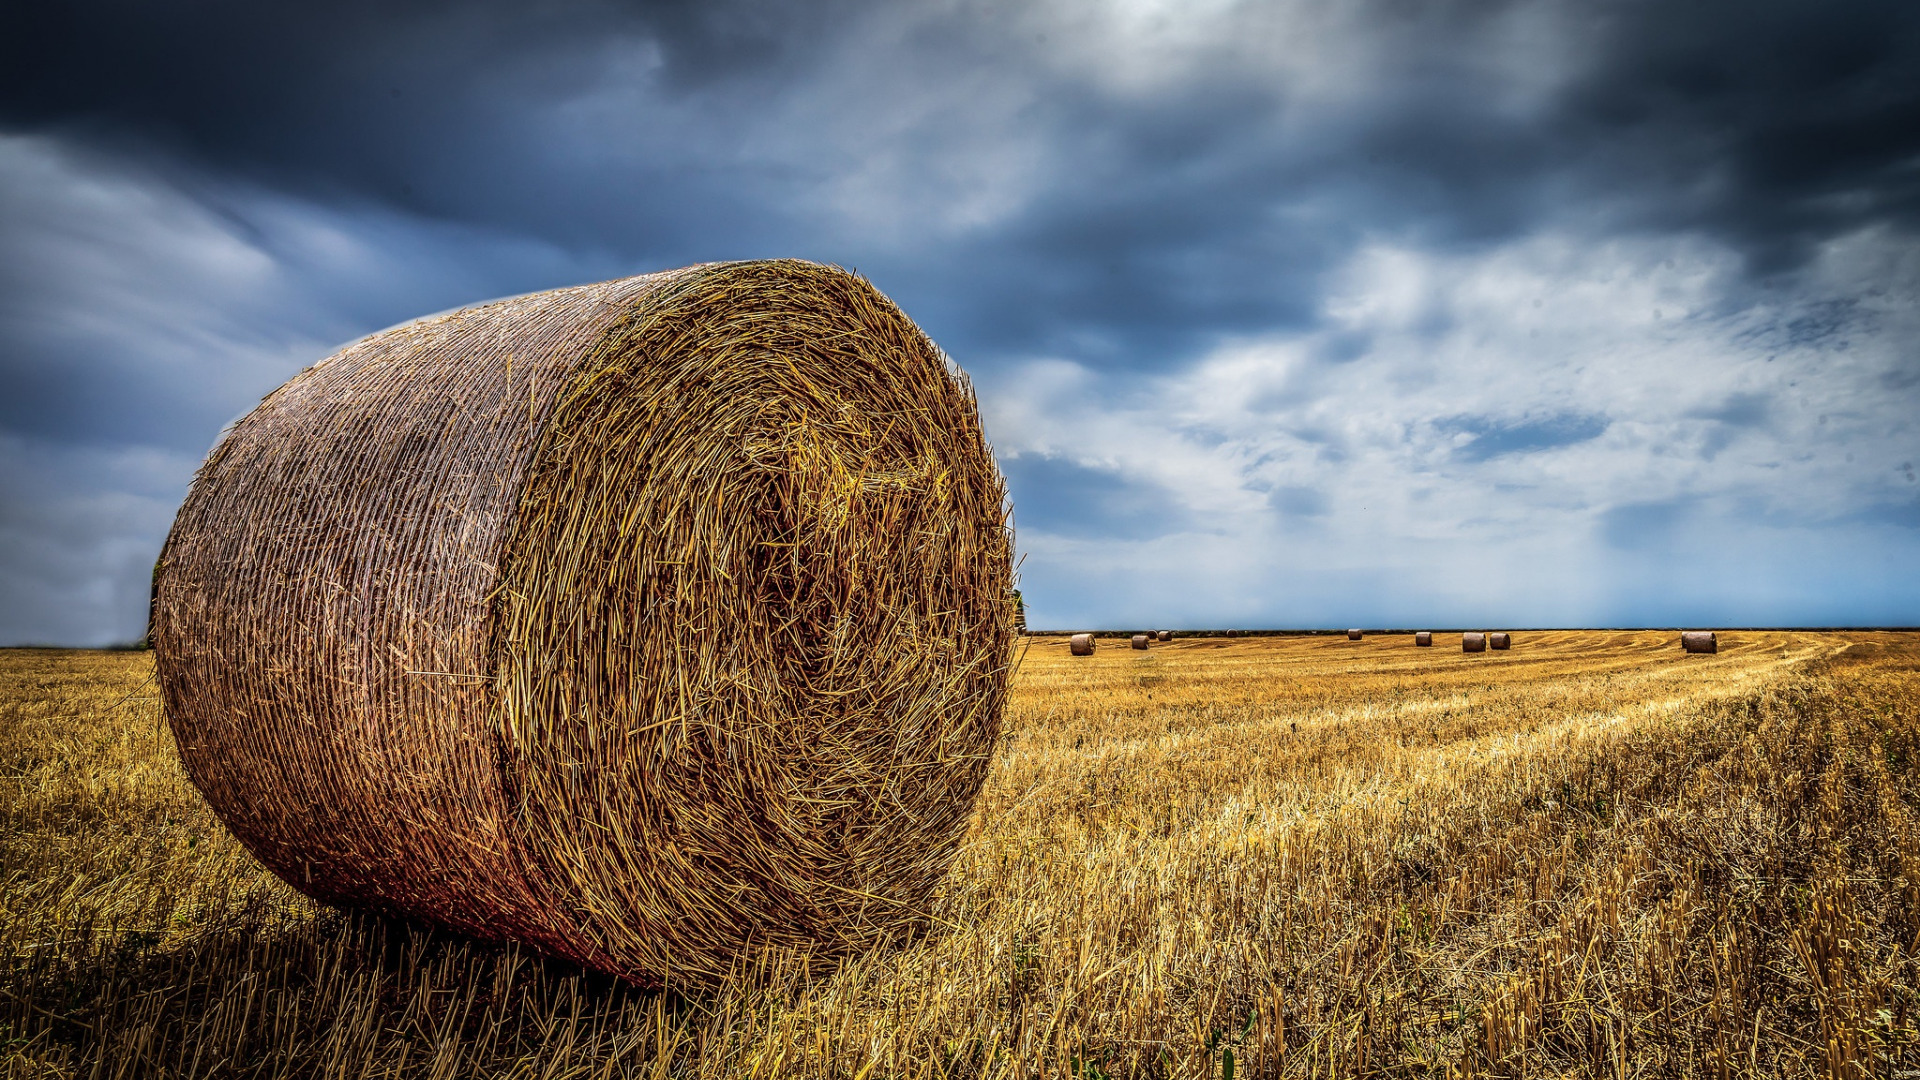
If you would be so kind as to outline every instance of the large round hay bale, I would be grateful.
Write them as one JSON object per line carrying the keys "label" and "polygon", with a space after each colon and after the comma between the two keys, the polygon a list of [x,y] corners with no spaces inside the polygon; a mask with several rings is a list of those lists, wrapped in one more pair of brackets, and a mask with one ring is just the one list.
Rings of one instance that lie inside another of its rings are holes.
{"label": "large round hay bale", "polygon": [[1082,633],[1072,635],[1069,642],[1071,655],[1078,656],[1091,656],[1094,650],[1094,641],[1092,633]]}
{"label": "large round hay bale", "polygon": [[1432,633],[1429,631],[1421,631],[1414,634],[1414,642],[1416,646],[1430,647],[1432,644]]}
{"label": "large round hay bale", "polygon": [[1717,638],[1714,631],[1683,631],[1682,636],[1682,642],[1683,650],[1688,653],[1717,653]]}
{"label": "large round hay bale", "polygon": [[1160,630],[1157,635],[1157,640],[1161,642],[1170,642],[1172,638],[1172,632],[1165,630]]}
{"label": "large round hay bale", "polygon": [[284,880],[324,901],[428,920],[483,938],[512,939],[641,984],[718,981],[742,957],[773,947],[805,950],[819,963],[912,933],[951,860],[989,764],[1006,692],[1014,611],[1004,492],[967,383],[916,326],[865,280],[835,268],[787,260],[711,265],[504,300],[394,328],[355,343],[297,376],[231,429],[203,466],[174,525],[157,572],[154,648],[167,713],[188,773],[241,842]]}
{"label": "large round hay bale", "polygon": [[1346,632],[1347,639],[1351,641],[1358,641],[1363,639],[1363,631],[1360,629],[1348,629]]}
{"label": "large round hay bale", "polygon": [[1131,636],[1131,647],[1136,650],[1146,651],[1149,647],[1149,635],[1142,633]]}
{"label": "large round hay bale", "polygon": [[1509,632],[1490,632],[1488,636],[1488,644],[1491,649],[1498,650],[1509,650],[1511,643]]}
{"label": "large round hay bale", "polygon": [[1486,635],[1481,632],[1463,632],[1462,637],[1462,646],[1463,652],[1477,653],[1486,651]]}

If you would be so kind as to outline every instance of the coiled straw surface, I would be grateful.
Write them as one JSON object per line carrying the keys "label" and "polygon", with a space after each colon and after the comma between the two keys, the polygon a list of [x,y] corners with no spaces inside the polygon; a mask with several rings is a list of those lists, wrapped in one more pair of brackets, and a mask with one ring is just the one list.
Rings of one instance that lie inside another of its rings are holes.
{"label": "coiled straw surface", "polygon": [[1141,633],[1132,635],[1130,643],[1132,649],[1144,651],[1148,649],[1150,637],[1148,634]]}
{"label": "coiled straw surface", "polygon": [[968,386],[921,331],[863,279],[831,267],[788,260],[704,266],[505,300],[402,326],[360,341],[296,377],[230,430],[196,478],[157,568],[154,639],[162,693],[187,771],[231,829],[270,869],[319,899],[428,920],[483,938],[513,939],[644,985],[711,982],[758,949],[800,948],[820,962],[910,934],[951,860],[988,764],[1006,690],[1013,617],[1005,495]]}
{"label": "coiled straw surface", "polygon": [[1488,636],[1488,644],[1491,649],[1498,650],[1509,650],[1511,645],[1511,638],[1509,632],[1490,632]]}
{"label": "coiled straw surface", "polygon": [[1462,652],[1486,652],[1486,634],[1482,632],[1463,632],[1462,637]]}
{"label": "coiled straw surface", "polygon": [[1682,636],[1683,651],[1689,653],[1717,653],[1717,637],[1715,631],[1683,631]]}
{"label": "coiled straw surface", "polygon": [[1094,648],[1094,642],[1092,633],[1072,634],[1069,642],[1071,655],[1078,656],[1085,656],[1092,655]]}
{"label": "coiled straw surface", "polygon": [[1429,647],[1432,645],[1432,633],[1429,631],[1420,631],[1415,633],[1414,638],[1414,642],[1416,646]]}

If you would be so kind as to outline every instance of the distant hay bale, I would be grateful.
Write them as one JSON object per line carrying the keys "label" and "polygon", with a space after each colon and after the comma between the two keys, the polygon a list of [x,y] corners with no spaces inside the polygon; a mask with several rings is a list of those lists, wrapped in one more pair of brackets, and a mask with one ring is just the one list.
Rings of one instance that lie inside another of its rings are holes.
{"label": "distant hay bale", "polygon": [[1683,650],[1688,653],[1704,653],[1708,654],[1717,653],[1717,638],[1714,631],[1685,631],[1682,635],[1682,642]]}
{"label": "distant hay bale", "polygon": [[1131,647],[1136,650],[1147,650],[1149,646],[1149,635],[1142,633],[1131,636]]}
{"label": "distant hay bale", "polygon": [[1432,633],[1429,631],[1419,631],[1414,636],[1416,646],[1430,647],[1432,644]]}
{"label": "distant hay bale", "polygon": [[1491,649],[1498,650],[1506,650],[1510,648],[1511,639],[1507,632],[1493,632],[1488,635],[1488,644]]}
{"label": "distant hay bale", "polygon": [[717,982],[742,958],[773,947],[805,950],[817,965],[912,933],[955,854],[999,732],[1015,615],[1004,491],[968,384],[911,321],[865,280],[833,267],[783,260],[704,266],[508,299],[405,325],[365,338],[295,377],[231,429],[200,470],[166,544],[156,579],[154,642],[161,695],[188,774],[245,847],[287,882],[321,900],[430,921],[482,938],[514,940],[643,985]]}
{"label": "distant hay bale", "polygon": [[1172,635],[1170,631],[1162,630],[1157,633],[1157,640],[1161,642],[1170,642]]}
{"label": "distant hay bale", "polygon": [[1229,629],[1225,631],[1225,636],[1230,638],[1239,637],[1239,631],[1235,629]]}
{"label": "distant hay bale", "polygon": [[1073,634],[1070,640],[1070,650],[1072,656],[1087,656],[1092,655],[1094,648],[1094,639],[1091,633]]}
{"label": "distant hay bale", "polygon": [[1348,629],[1346,632],[1347,639],[1351,641],[1357,641],[1362,640],[1363,634],[1362,630],[1358,629]]}
{"label": "distant hay bale", "polygon": [[1485,652],[1487,643],[1486,636],[1483,632],[1464,632],[1462,636],[1462,646],[1463,652]]}

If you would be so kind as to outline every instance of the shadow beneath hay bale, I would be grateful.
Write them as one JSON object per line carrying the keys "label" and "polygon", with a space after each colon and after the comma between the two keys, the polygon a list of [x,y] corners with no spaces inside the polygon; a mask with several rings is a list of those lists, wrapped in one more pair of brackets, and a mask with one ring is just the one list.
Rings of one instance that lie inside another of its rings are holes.
{"label": "shadow beneath hay bale", "polygon": [[[668,1047],[670,1057],[696,1059],[714,1042],[737,1038],[742,1024],[792,1006],[818,982],[818,966],[789,955],[744,965],[720,992],[644,988],[516,945],[481,941],[436,927],[371,913],[318,908],[256,893],[229,906],[202,906],[186,920],[163,915],[160,928],[75,925],[40,948],[15,948],[15,964],[0,976],[0,1037],[14,1053],[0,1073],[77,1075],[103,1064],[137,1062],[139,1075],[263,1076],[489,1074],[535,1062],[553,1063],[561,1072],[649,1048]],[[937,926],[928,923],[884,952],[924,941]]]}
{"label": "shadow beneath hay bale", "polygon": [[290,911],[282,905],[253,902],[186,933],[162,933],[150,928],[82,927],[21,959],[0,985],[0,1018],[23,1058],[61,1075],[101,1063],[139,1062],[141,1074],[264,1075],[431,1071],[459,1061],[458,1074],[523,1060],[559,1061],[611,1052],[645,1028],[687,1026],[705,1011],[699,1002],[669,990],[648,990],[513,946],[480,942],[431,927],[365,913]]}

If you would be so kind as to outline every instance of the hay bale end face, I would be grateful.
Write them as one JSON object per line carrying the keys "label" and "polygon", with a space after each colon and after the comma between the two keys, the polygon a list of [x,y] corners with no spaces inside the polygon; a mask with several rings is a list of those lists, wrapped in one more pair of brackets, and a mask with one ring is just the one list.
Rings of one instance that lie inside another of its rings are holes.
{"label": "hay bale end face", "polygon": [[1687,653],[1701,653],[1708,654],[1717,653],[1717,640],[1716,633],[1712,631],[1685,631],[1682,635],[1682,642],[1683,650]]}
{"label": "hay bale end face", "polygon": [[1432,645],[1432,633],[1428,631],[1419,631],[1414,636],[1414,642],[1416,646],[1429,647]]}
{"label": "hay bale end face", "polygon": [[1146,651],[1149,646],[1149,635],[1142,633],[1131,636],[1131,647],[1136,650]]}
{"label": "hay bale end face", "polygon": [[1347,639],[1351,641],[1357,641],[1362,640],[1363,636],[1362,630],[1358,629],[1348,629],[1346,632]]}
{"label": "hay bale end face", "polygon": [[1163,630],[1158,632],[1157,639],[1160,642],[1170,642],[1172,637],[1171,631]]}
{"label": "hay bale end face", "polygon": [[243,845],[287,882],[319,899],[438,923],[481,938],[515,941],[643,985],[713,983],[760,949],[802,949],[819,964],[911,934],[955,854],[999,732],[1015,615],[1004,491],[967,384],[919,329],[865,280],[831,267],[787,260],[703,266],[504,300],[401,326],[359,341],[295,377],[228,432],[198,474],[166,544],[155,582],[154,645],[161,695],[188,774]]}
{"label": "hay bale end face", "polygon": [[1488,635],[1488,644],[1491,649],[1498,650],[1509,650],[1511,643],[1510,635],[1506,632],[1493,632]]}
{"label": "hay bale end face", "polygon": [[1094,641],[1092,633],[1082,633],[1072,635],[1069,642],[1071,656],[1091,656],[1094,651]]}
{"label": "hay bale end face", "polygon": [[1473,653],[1484,652],[1487,644],[1486,635],[1481,632],[1464,632],[1462,636],[1462,646],[1463,652]]}

